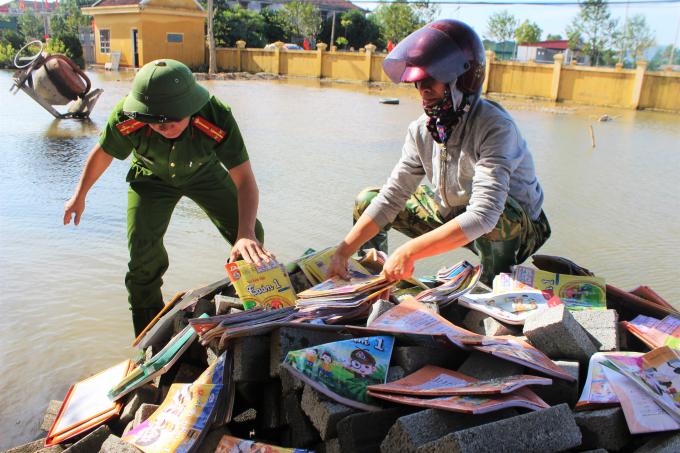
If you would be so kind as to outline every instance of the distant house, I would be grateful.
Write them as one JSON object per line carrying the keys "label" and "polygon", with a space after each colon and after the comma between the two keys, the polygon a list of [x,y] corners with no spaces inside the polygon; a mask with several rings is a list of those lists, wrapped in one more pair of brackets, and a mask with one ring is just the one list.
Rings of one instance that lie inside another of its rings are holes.
{"label": "distant house", "polygon": [[[313,4],[319,9],[324,20],[335,12],[339,14],[351,10],[361,10],[363,9],[346,0],[305,0]],[[244,8],[256,11],[260,11],[268,8],[274,10],[280,9],[291,0],[266,0],[262,1],[258,0],[228,0],[227,5],[232,6],[239,5]]]}
{"label": "distant house", "polygon": [[197,66],[205,63],[205,20],[207,13],[197,0],[101,0],[81,10],[83,14],[93,16],[95,35],[95,59],[97,64],[103,65],[111,61],[112,54],[117,53],[120,57],[119,66],[130,67],[139,67],[158,58],[171,58],[181,61],[189,66]]}
{"label": "distant house", "polygon": [[12,16],[17,16],[22,15],[25,10],[32,10],[37,15],[49,15],[54,14],[58,6],[54,1],[50,3],[40,0],[41,1],[23,0],[25,1],[17,0],[13,0],[0,6],[0,14]]}
{"label": "distant house", "polygon": [[551,40],[532,43],[523,43],[518,46],[517,51],[516,60],[522,62],[534,61],[538,63],[553,63],[555,54],[564,54],[564,64],[569,64],[574,56],[569,46],[569,40]]}

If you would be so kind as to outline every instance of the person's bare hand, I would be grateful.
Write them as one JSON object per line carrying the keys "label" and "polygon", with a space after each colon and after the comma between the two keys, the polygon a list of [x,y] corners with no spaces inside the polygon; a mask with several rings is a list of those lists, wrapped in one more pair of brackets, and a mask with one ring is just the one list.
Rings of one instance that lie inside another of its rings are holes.
{"label": "person's bare hand", "polygon": [[336,250],[336,251],[331,258],[328,272],[326,276],[327,279],[336,276],[348,281],[351,277],[349,273],[348,268],[349,257],[348,257]]}
{"label": "person's bare hand", "polygon": [[65,203],[64,208],[64,215],[63,224],[66,225],[71,222],[72,217],[74,217],[74,224],[79,225],[81,216],[85,208],[85,200],[80,198],[75,195]]}
{"label": "person's bare hand", "polygon": [[259,266],[263,263],[268,263],[276,258],[275,256],[265,248],[260,241],[255,238],[245,237],[241,237],[237,239],[232,248],[229,260],[231,262],[236,261],[240,256],[248,263]]}
{"label": "person's bare hand", "polygon": [[382,274],[390,281],[396,281],[410,278],[413,274],[415,261],[405,247],[403,246],[397,249],[394,253],[389,256],[383,268]]}

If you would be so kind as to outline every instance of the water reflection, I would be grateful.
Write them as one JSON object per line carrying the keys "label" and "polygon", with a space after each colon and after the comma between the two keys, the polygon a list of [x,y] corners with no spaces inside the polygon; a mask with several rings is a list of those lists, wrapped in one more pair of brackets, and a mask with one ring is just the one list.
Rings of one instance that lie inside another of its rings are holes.
{"label": "water reflection", "polygon": [[[105,89],[89,122],[55,120],[22,92],[14,96],[0,89],[2,140],[0,144],[0,194],[0,289],[4,297],[0,301],[0,376],[0,450],[32,438],[48,400],[62,398],[69,384],[132,354],[128,346],[132,335],[123,280],[128,260],[125,234],[127,162],[115,161],[89,195],[80,227],[62,227],[63,205],[77,183],[83,163],[111,109],[128,91],[133,73],[90,72],[94,87]],[[680,303],[677,264],[680,260],[680,202],[672,179],[680,170],[680,115],[522,101],[505,97],[500,101],[511,111],[531,148],[546,195],[546,208],[554,235],[540,252],[567,256],[625,289],[646,283],[673,303]],[[309,247],[319,248],[338,242],[350,227],[353,197],[365,186],[382,184],[399,157],[408,124],[422,113],[414,88],[289,79],[278,81],[208,81],[203,84],[232,107],[249,151],[261,193],[260,217],[265,226],[267,244],[283,261],[294,259]],[[183,199],[176,209],[165,240],[172,261],[163,286],[166,295],[223,278],[228,247],[198,206]],[[423,274],[463,258],[475,260],[468,251],[458,251],[420,264],[416,272]],[[0,88],[10,86],[11,72],[0,72]],[[379,104],[380,97],[399,97],[400,105]],[[390,237],[392,248],[404,240],[397,233]],[[592,149],[589,128],[593,125],[597,147]],[[604,112],[615,120],[596,122]]]}

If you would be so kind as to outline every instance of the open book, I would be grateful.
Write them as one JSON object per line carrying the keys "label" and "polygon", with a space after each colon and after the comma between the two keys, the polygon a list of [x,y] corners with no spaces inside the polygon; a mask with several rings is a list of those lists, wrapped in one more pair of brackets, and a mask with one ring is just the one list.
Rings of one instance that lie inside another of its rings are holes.
{"label": "open book", "polygon": [[537,310],[561,304],[560,300],[557,298],[546,299],[544,292],[536,289],[525,289],[501,293],[467,294],[461,296],[458,300],[459,304],[473,310],[482,312],[500,321],[514,325],[523,325],[528,316],[536,312]]}
{"label": "open book", "polygon": [[506,394],[529,385],[552,385],[552,379],[528,375],[518,375],[486,380],[478,380],[455,371],[430,365],[427,365],[414,373],[396,381],[379,385],[368,386],[369,391],[374,392],[421,396],[483,395],[488,394]]}
{"label": "open book", "polygon": [[589,410],[618,405],[620,402],[608,380],[605,373],[606,365],[610,358],[622,360],[635,359],[643,355],[643,353],[618,351],[616,352],[600,352],[593,354],[590,358],[587,377],[581,394],[579,400],[576,404],[576,410]]}
{"label": "open book", "polygon": [[652,349],[667,345],[677,350],[680,350],[680,317],[669,315],[661,320],[643,315],[639,315],[630,321],[621,321],[625,328],[641,340]]}

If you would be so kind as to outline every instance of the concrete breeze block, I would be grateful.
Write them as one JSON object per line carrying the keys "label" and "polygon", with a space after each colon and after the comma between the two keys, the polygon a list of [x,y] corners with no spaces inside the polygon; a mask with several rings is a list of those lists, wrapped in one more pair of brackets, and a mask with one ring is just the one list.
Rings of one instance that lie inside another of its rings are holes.
{"label": "concrete breeze block", "polygon": [[51,400],[48,404],[42,421],[40,426],[40,430],[43,431],[48,432],[55,420],[59,410],[63,402],[58,400]]}
{"label": "concrete breeze block", "polygon": [[269,351],[269,335],[258,335],[254,336],[241,337],[234,340],[233,357],[233,378],[234,382],[260,382],[269,380],[269,373],[268,366],[270,358]]}
{"label": "concrete breeze block", "polygon": [[573,383],[565,380],[557,378],[553,378],[553,384],[546,386],[535,386],[531,388],[539,397],[552,406],[563,403],[568,404],[572,409],[580,397],[579,376],[580,366],[579,362],[573,361],[553,361],[560,367],[576,379]]}
{"label": "concrete breeze block", "polygon": [[575,320],[584,328],[599,351],[612,351],[619,350],[619,341],[618,314],[616,310],[610,309],[605,310],[591,310],[577,311],[571,313]]}
{"label": "concrete breeze block", "polygon": [[597,348],[590,339],[587,333],[573,317],[564,304],[541,310],[529,316],[525,322],[523,332],[532,344],[551,358],[561,358],[574,359],[585,362],[596,352]]}
{"label": "concrete breeze block", "polygon": [[680,433],[676,432],[670,433],[662,433],[656,434],[654,438],[650,440],[640,447],[633,453],[676,453],[680,451]]}
{"label": "concrete breeze block", "polygon": [[328,440],[337,436],[337,425],[340,420],[356,412],[357,410],[333,401],[306,384],[302,394],[301,407],[319,433],[322,440]]}
{"label": "concrete breeze block", "polygon": [[451,369],[460,365],[467,356],[466,352],[459,349],[449,348],[433,348],[421,346],[398,346],[393,349],[390,365],[395,366],[400,366],[406,375],[413,373],[426,365],[433,365]]}
{"label": "concrete breeze block", "polygon": [[482,380],[510,376],[524,373],[524,368],[522,365],[495,357],[489,354],[483,353],[479,351],[473,351],[458,369],[460,373]]}
{"label": "concrete breeze block", "polygon": [[484,452],[505,453],[521,452],[526,453],[548,453],[566,450],[581,445],[581,433],[575,422],[571,411],[567,405],[562,404],[557,406],[457,431],[452,432],[419,448],[417,453],[480,453]]}
{"label": "concrete breeze block", "polygon": [[45,437],[31,442],[20,445],[4,451],[4,453],[34,453],[38,452],[43,453],[58,453],[63,451],[65,449],[60,445],[56,445],[52,447],[44,448]]}
{"label": "concrete breeze block", "polygon": [[89,453],[98,451],[106,440],[112,433],[110,429],[107,425],[102,425],[75,443],[64,451],[68,453]]}
{"label": "concrete breeze block", "polygon": [[581,411],[574,413],[574,418],[576,423],[580,429],[583,437],[582,448],[587,449],[604,448],[610,451],[618,451],[625,447],[631,442],[631,438],[624,414],[620,407],[616,407],[591,411]]}
{"label": "concrete breeze block", "polygon": [[301,448],[312,446],[320,441],[319,433],[301,408],[300,401],[294,392],[283,397],[282,414],[285,422],[290,428],[290,442],[287,446],[293,446]]}
{"label": "concrete breeze block", "polygon": [[141,451],[138,448],[131,444],[114,435],[110,435],[102,445],[99,451],[101,453],[137,453]]}
{"label": "concrete breeze block", "polygon": [[411,408],[400,408],[392,408],[378,411],[357,413],[344,418],[337,424],[338,438],[343,452],[362,453],[371,453],[379,450],[380,445],[389,430],[396,420],[412,411]]}

